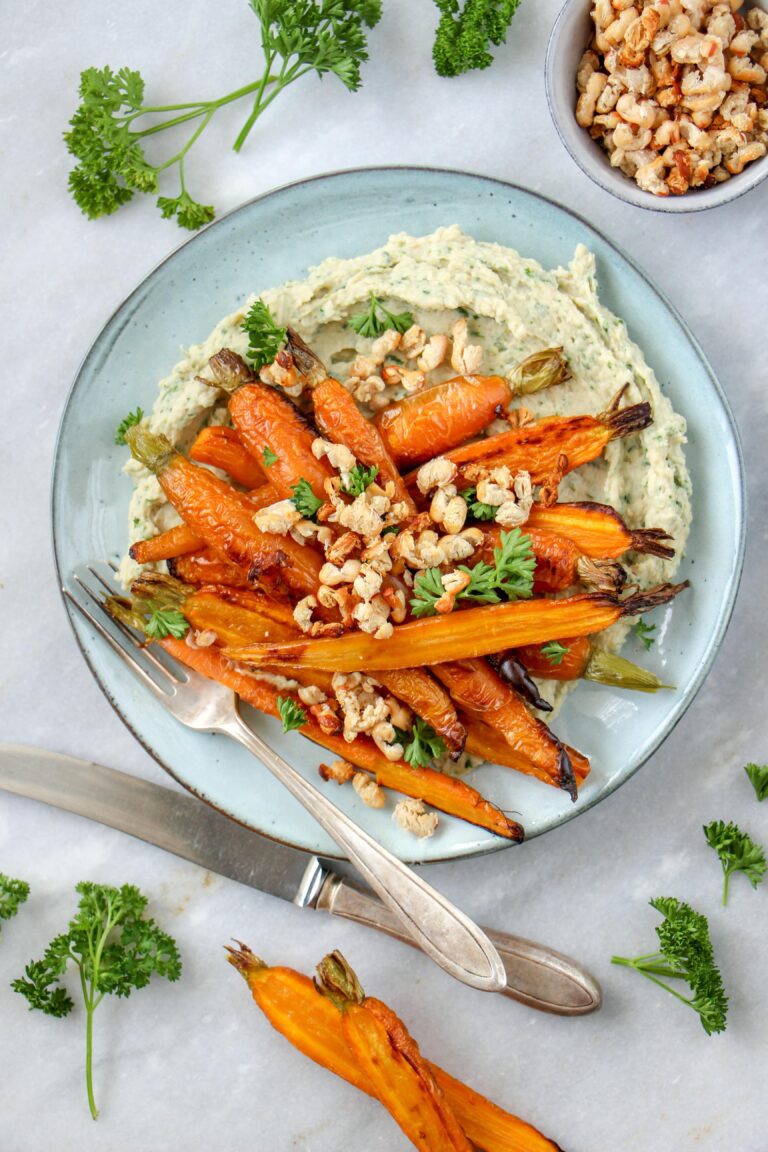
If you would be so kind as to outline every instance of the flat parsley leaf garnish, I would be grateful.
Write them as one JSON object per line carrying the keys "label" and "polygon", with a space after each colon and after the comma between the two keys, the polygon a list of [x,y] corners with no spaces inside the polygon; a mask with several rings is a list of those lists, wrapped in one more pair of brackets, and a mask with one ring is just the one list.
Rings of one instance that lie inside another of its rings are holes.
{"label": "flat parsley leaf garnish", "polygon": [[413,315],[407,311],[399,314],[395,314],[387,310],[371,291],[369,307],[367,312],[353,314],[349,320],[350,327],[358,334],[364,337],[373,338],[380,336],[386,330],[393,329],[403,335],[414,323]]}
{"label": "flat parsley leaf garnish", "polygon": [[379,469],[375,465],[367,469],[358,463],[351,469],[347,483],[342,485],[341,491],[351,496],[356,497],[362,494],[377,477]]}
{"label": "flat parsley leaf garnish", "polygon": [[650,650],[654,644],[656,639],[652,634],[656,628],[656,624],[646,624],[643,619],[639,619],[634,626],[634,633],[644,646],[646,650]]}
{"label": "flat parsley leaf garnish", "polygon": [[278,696],[276,701],[284,733],[301,728],[306,722],[306,712],[290,697],[286,697]]}
{"label": "flat parsley leaf garnish", "polygon": [[324,501],[315,496],[311,486],[305,478],[301,478],[297,484],[292,488],[293,496],[290,498],[297,510],[304,519],[313,520]]}
{"label": "flat parsley leaf garnish", "polygon": [[267,305],[259,298],[251,305],[242,322],[241,327],[249,339],[248,359],[252,368],[256,371],[273,362],[287,338],[287,328],[276,325]]}
{"label": "flat parsley leaf garnish", "polygon": [[736,872],[743,872],[754,889],[761,882],[768,866],[763,848],[756,843],[733,822],[714,821],[703,828],[707,842],[717,853],[724,873],[723,906],[727,903],[730,876]]}
{"label": "flat parsley leaf garnish", "polygon": [[567,646],[564,646],[557,641],[551,641],[541,647],[541,651],[551,666],[560,666],[570,650]]}
{"label": "flat parsley leaf garnish", "polygon": [[117,445],[122,446],[126,445],[125,435],[129,428],[134,426],[140,423],[144,416],[144,410],[138,406],[135,412],[131,412],[121,421],[116,430],[114,440]]}
{"label": "flat parsley leaf garnish", "polygon": [[415,768],[425,767],[444,757],[446,753],[446,747],[443,740],[428,723],[416,715],[411,731],[395,728],[397,741],[403,745],[404,751],[403,755],[405,760]]}
{"label": "flat parsley leaf garnish", "polygon": [[55,1017],[67,1016],[75,1006],[72,998],[60,982],[70,962],[77,966],[86,1012],[86,1085],[90,1111],[95,1120],[98,1115],[94,1097],[92,1074],[93,1034],[93,1014],[105,995],[127,996],[148,984],[154,974],[175,982],[181,974],[181,962],[176,942],[151,919],[143,918],[148,899],[135,887],[128,884],[118,888],[83,881],[75,887],[80,896],[78,911],[64,934],[56,937],[48,946],[41,960],[29,962],[24,976],[11,982],[13,989],[25,997],[31,1007]]}
{"label": "flat parsley leaf garnish", "polygon": [[166,639],[169,635],[177,639],[183,638],[191,626],[181,612],[177,608],[163,607],[154,607],[151,614],[144,626],[145,634],[152,639]]}
{"label": "flat parsley leaf garnish", "polygon": [[[456,570],[468,574],[470,578],[466,587],[457,593],[456,600],[464,599],[483,604],[495,604],[504,599],[510,600],[528,598],[532,595],[533,578],[536,562],[530,537],[523,535],[518,527],[509,532],[501,531],[501,544],[495,547],[493,566],[481,560],[471,569],[463,564]],[[436,603],[445,592],[439,568],[431,568],[419,573],[414,582],[413,589],[414,595],[410,601],[412,613],[416,618],[437,614]]]}

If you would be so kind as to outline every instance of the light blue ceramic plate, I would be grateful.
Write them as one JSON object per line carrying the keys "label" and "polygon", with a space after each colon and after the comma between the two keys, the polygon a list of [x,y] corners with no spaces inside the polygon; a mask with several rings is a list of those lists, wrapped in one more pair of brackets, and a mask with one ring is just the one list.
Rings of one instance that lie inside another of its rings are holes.
{"label": "light blue ceramic plate", "polygon": [[[557,720],[557,733],[590,756],[594,768],[575,807],[563,793],[494,765],[480,768],[473,780],[502,809],[519,814],[529,837],[550,830],[607,796],[651,756],[686,710],[707,673],[730,616],[738,584],[744,545],[744,502],[739,443],[727,402],[697,343],[680,318],[635,265],[589,224],[561,207],[521,188],[467,174],[422,169],[390,168],[337,173],[290,185],[246,204],[183,245],[148,276],[111,318],[87,355],[75,381],[62,419],[55,464],[52,509],[56,563],[61,580],[80,562],[122,552],[131,482],[120,473],[126,450],[113,446],[114,427],[136,404],[151,410],[157,383],[177,360],[181,346],[200,341],[250,293],[298,276],[329,255],[348,257],[375,249],[393,232],[426,233],[453,222],[477,238],[509,245],[551,267],[567,262],[580,241],[596,253],[601,297],[627,324],[689,428],[688,462],[693,482],[695,520],[680,576],[691,578],[693,589],[656,617],[658,641],[650,654],[634,653],[679,690],[652,697],[581,683]],[[334,846],[313,820],[250,755],[223,737],[195,734],[181,727],[150,698],[79,618],[71,622],[89,666],[110,701],[142,744],[179,782],[227,814],[261,832],[311,851],[331,854]],[[434,860],[494,850],[507,843],[460,821],[443,817],[434,838],[421,842],[397,829],[389,813],[365,808],[352,790],[324,785],[364,826],[404,859]],[[258,720],[279,750],[317,783],[318,749],[295,734],[283,736],[274,720]]]}

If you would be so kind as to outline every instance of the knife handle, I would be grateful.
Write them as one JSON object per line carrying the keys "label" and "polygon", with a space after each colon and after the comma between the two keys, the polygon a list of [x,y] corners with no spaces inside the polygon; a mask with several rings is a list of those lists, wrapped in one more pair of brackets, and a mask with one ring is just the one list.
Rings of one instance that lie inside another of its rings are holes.
{"label": "knife handle", "polygon": [[[583,1015],[599,1009],[602,999],[601,989],[589,973],[568,956],[528,940],[486,928],[485,932],[496,947],[506,971],[507,983],[500,993],[542,1011],[567,1016]],[[332,873],[325,882],[315,904],[316,908],[383,932],[413,946],[419,947],[400,927],[394,915],[375,897]]]}

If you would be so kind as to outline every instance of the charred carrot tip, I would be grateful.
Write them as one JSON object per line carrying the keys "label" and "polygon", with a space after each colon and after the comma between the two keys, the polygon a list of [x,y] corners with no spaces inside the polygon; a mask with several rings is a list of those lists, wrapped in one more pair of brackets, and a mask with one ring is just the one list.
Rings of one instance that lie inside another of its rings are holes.
{"label": "charred carrot tip", "polygon": [[675,554],[675,549],[665,541],[672,541],[673,537],[668,533],[660,529],[640,529],[631,532],[631,548],[636,551],[666,559],[672,559]]}
{"label": "charred carrot tip", "polygon": [[621,409],[613,410],[600,414],[599,420],[612,431],[612,439],[621,438],[642,430],[649,426],[653,421],[651,406],[647,401]]}

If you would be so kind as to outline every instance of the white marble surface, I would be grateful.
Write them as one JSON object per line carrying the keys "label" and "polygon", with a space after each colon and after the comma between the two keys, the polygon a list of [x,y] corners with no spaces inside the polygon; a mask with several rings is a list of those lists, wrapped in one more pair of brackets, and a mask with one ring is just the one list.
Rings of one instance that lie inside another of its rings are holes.
{"label": "white marble surface", "polygon": [[[520,182],[568,204],[598,225],[642,263],[693,326],[729,395],[744,437],[752,517],[745,577],[731,628],[700,698],[649,765],[597,810],[520,850],[429,870],[429,877],[478,919],[571,951],[591,968],[605,986],[604,1010],[580,1021],[557,1020],[464,988],[393,942],[291,907],[216,877],[112,831],[0,794],[0,869],[31,881],[32,900],[0,937],[0,1147],[3,1152],[223,1149],[401,1149],[405,1140],[380,1108],[297,1055],[250,1006],[245,987],[223,961],[222,945],[231,935],[246,939],[269,959],[309,970],[326,950],[341,946],[370,990],[396,1005],[430,1054],[574,1152],[680,1152],[685,1149],[764,1149],[767,1004],[764,979],[768,890],[755,892],[736,877],[729,908],[719,908],[719,869],[699,830],[709,818],[733,818],[768,842],[768,805],[758,808],[740,768],[746,760],[768,758],[765,707],[766,612],[760,599],[768,553],[765,526],[766,455],[765,349],[767,185],[717,212],[669,219],[613,200],[575,169],[556,138],[543,97],[543,55],[559,0],[526,0],[492,71],[440,82],[429,63],[432,4],[385,0],[386,16],[373,35],[363,91],[352,97],[333,81],[308,78],[277,102],[238,158],[227,149],[245,112],[233,108],[219,115],[189,161],[190,184],[224,211],[278,183],[339,167],[394,162],[456,166]],[[79,70],[95,63],[139,67],[158,102],[223,91],[248,81],[258,66],[257,24],[242,0],[211,5],[141,0],[117,8],[90,0],[57,6],[31,1],[5,10],[0,79],[3,249],[1,280],[6,417],[0,424],[3,550],[0,562],[0,736],[96,759],[168,784],[103,699],[75,647],[56,588],[49,539],[49,473],[56,430],[69,383],[86,348],[111,312],[146,272],[184,237],[146,200],[99,224],[83,220],[65,192],[68,159],[59,136],[74,105]],[[96,1084],[103,1115],[95,1126],[87,1115],[82,1081],[82,1014],[63,1022],[28,1013],[7,982],[64,926],[73,907],[73,884],[83,877],[138,884],[152,895],[152,913],[178,937],[186,967],[179,985],[158,982],[128,1002],[105,1002],[98,1012]],[[676,894],[708,913],[732,1002],[729,1031],[709,1040],[691,1013],[631,973],[609,967],[609,955],[649,950],[656,918],[646,901],[655,894]]]}

